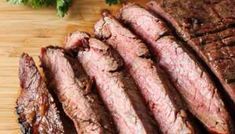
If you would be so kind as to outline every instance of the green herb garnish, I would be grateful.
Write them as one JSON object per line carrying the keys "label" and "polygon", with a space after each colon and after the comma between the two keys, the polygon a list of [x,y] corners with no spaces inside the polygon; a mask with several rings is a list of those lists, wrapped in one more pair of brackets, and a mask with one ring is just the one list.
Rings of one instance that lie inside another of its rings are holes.
{"label": "green herb garnish", "polygon": [[121,0],[106,0],[106,3],[110,5],[115,4],[117,4],[121,2]]}
{"label": "green herb garnish", "polygon": [[[38,8],[51,6],[55,6],[57,10],[57,15],[61,17],[64,17],[67,13],[68,10],[72,3],[72,0],[6,0],[9,2],[15,4],[22,4],[30,6],[34,8]],[[116,4],[120,3],[121,0],[105,0],[107,4],[112,5],[112,4]]]}

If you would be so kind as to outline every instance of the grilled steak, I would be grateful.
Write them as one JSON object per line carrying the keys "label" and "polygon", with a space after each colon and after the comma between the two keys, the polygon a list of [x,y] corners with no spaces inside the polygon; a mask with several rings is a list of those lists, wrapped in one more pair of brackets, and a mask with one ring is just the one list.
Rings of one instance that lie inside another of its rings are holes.
{"label": "grilled steak", "polygon": [[190,122],[183,108],[179,105],[181,101],[174,88],[170,85],[168,80],[164,76],[164,74],[160,68],[151,60],[149,51],[143,42],[134,35],[127,29],[125,28],[118,22],[112,16],[106,12],[101,20],[96,23],[95,28],[95,32],[96,36],[104,40],[120,53],[125,62],[126,67],[132,76],[139,87],[141,92],[160,127],[161,131],[164,133],[196,133]]}
{"label": "grilled steak", "polygon": [[[115,128],[113,127],[111,118],[105,110],[104,106],[97,96],[91,88],[91,82],[87,75],[83,71],[77,62],[74,61],[70,63],[69,58],[64,54],[63,50],[59,48],[48,47],[42,49],[41,54],[41,58],[42,66],[45,72],[46,72],[46,76],[51,83],[55,90],[55,92],[63,106],[65,113],[72,119],[74,123],[78,133],[95,134],[110,134],[115,133]],[[72,71],[74,67],[75,71]]]}
{"label": "grilled steak", "polygon": [[188,51],[184,48],[182,44],[173,37],[169,30],[166,26],[163,21],[155,17],[146,10],[142,8],[137,5],[130,4],[121,8],[120,16],[119,18],[146,41],[151,49],[158,60],[160,65],[167,71],[170,76],[172,82],[174,83],[178,90],[184,98],[191,112],[200,120],[202,121],[209,130],[218,133],[229,133],[231,125],[231,120],[219,95],[218,96],[218,91],[214,84],[205,70]]}
{"label": "grilled steak", "polygon": [[[132,134],[137,133],[143,134],[150,133],[157,133],[154,123],[148,114],[148,112],[144,104],[136,86],[131,77],[126,72],[123,68],[123,64],[122,60],[116,52],[108,46],[102,42],[94,38],[90,38],[86,33],[76,32],[71,35],[67,40],[66,48],[76,48],[76,45],[79,50],[78,55],[79,60],[90,77],[94,79],[97,85],[98,91],[106,105],[110,111],[116,123],[118,129],[120,133]],[[74,42],[75,38],[77,41]]]}
{"label": "grilled steak", "polygon": [[171,24],[172,24],[181,37],[186,41],[187,41],[189,46],[193,48],[200,57],[205,61],[221,82],[224,87],[231,98],[235,102],[235,52],[235,48],[234,44],[235,40],[235,28],[231,25],[235,25],[235,1],[231,0],[192,0],[157,0],[157,2],[152,1],[148,5],[149,8],[156,13],[167,20]]}
{"label": "grilled steak", "polygon": [[33,59],[29,55],[24,53],[22,55],[20,59],[19,66],[19,75],[21,90],[20,95],[17,100],[17,105],[16,109],[17,113],[19,116],[19,122],[22,126],[21,127],[22,133],[27,134],[60,134],[64,133],[64,131],[61,120],[60,119],[59,114],[53,99],[50,93],[49,93],[45,83],[42,78],[35,64]]}

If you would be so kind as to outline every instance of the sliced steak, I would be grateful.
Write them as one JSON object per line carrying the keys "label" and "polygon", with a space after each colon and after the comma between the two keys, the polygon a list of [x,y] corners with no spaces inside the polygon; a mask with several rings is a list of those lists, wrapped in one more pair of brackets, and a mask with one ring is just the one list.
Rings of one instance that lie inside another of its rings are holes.
{"label": "sliced steak", "polygon": [[154,12],[168,21],[176,30],[183,39],[187,42],[189,46],[193,48],[196,52],[208,65],[218,78],[235,104],[235,59],[234,57],[235,53],[234,49],[235,35],[234,31],[235,31],[234,25],[235,23],[235,1],[231,0],[157,0],[156,2],[152,1],[148,3],[148,7]]}
{"label": "sliced steak", "polygon": [[208,33],[212,33],[230,27],[234,24],[235,24],[235,9],[233,8],[235,5],[235,1],[231,0],[154,0],[156,1],[151,0],[147,5],[151,10],[155,12],[160,16],[164,18],[170,22],[178,31],[185,39],[189,39],[193,37],[197,37]]}
{"label": "sliced steak", "polygon": [[50,81],[50,87],[54,87],[55,92],[63,106],[65,113],[72,119],[74,123],[78,133],[95,134],[111,134],[115,133],[115,129],[112,122],[111,118],[97,95],[91,88],[91,82],[87,75],[83,71],[77,62],[73,61],[66,56],[63,50],[59,48],[48,47],[42,49],[41,54],[41,58],[42,66],[46,74],[48,81]]}
{"label": "sliced steak", "polygon": [[19,115],[19,122],[21,125],[21,129],[22,133],[27,134],[63,134],[64,132],[63,126],[59,116],[59,112],[56,107],[54,100],[48,90],[45,83],[42,78],[38,70],[32,57],[31,57],[27,54],[23,53],[20,59],[19,66],[19,75],[21,90],[20,95],[17,100],[16,104],[17,104],[16,110],[18,115]]}
{"label": "sliced steak", "polygon": [[[81,63],[89,76],[95,80],[99,93],[112,115],[120,133],[131,134],[137,133],[142,134],[150,134],[157,133],[157,129],[155,128],[155,124],[149,115],[136,86],[133,80],[129,75],[123,68],[123,64],[122,60],[116,52],[108,46],[102,42],[94,38],[90,38],[86,33],[76,32],[71,35],[67,40],[66,46],[71,46],[66,48],[68,49],[72,48],[79,49],[78,55],[78,59]],[[75,43],[70,40],[74,40],[76,39]]]}
{"label": "sliced steak", "polygon": [[155,118],[159,125],[162,132],[165,133],[196,133],[190,122],[184,110],[180,104],[181,100],[173,87],[169,83],[169,82],[160,68],[151,60],[149,51],[143,42],[134,35],[127,29],[122,26],[119,22],[108,13],[104,13],[103,18],[96,23],[95,28],[95,35],[109,44],[120,53],[125,62],[126,67],[130,73],[133,77],[146,101]]}
{"label": "sliced steak", "polygon": [[159,62],[160,66],[164,68],[168,73],[172,81],[179,91],[188,105],[189,110],[209,129],[207,130],[218,133],[229,133],[231,125],[231,120],[225,107],[223,102],[218,93],[218,90],[214,84],[205,70],[188,51],[184,48],[182,44],[173,37],[166,26],[163,21],[155,17],[150,13],[146,10],[137,5],[133,4],[130,4],[123,7],[120,12],[119,18],[146,41]]}

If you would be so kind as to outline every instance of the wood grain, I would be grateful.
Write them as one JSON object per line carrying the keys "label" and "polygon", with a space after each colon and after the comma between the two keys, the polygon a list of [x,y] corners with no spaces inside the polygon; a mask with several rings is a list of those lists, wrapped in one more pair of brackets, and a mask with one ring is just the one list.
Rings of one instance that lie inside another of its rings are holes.
{"label": "wood grain", "polygon": [[[56,16],[56,11],[52,8],[48,8],[32,10],[30,7],[12,5],[8,3],[4,0],[1,0],[0,3],[0,134],[13,134],[20,133],[18,124],[17,120],[17,116],[15,113],[15,102],[19,92],[20,91],[18,77],[18,63],[19,57],[22,52],[26,52],[33,56],[36,61],[37,65],[39,65],[38,55],[41,47],[49,45],[62,45],[65,35],[71,32],[78,30],[90,32],[92,33],[93,25],[100,17],[100,13],[102,9],[109,9],[113,12],[117,11],[121,5],[115,6],[109,6],[105,4],[103,0],[75,0],[72,7],[67,16],[62,19]],[[136,0],[137,3],[144,4],[148,0]],[[129,2],[133,2],[133,0]]]}

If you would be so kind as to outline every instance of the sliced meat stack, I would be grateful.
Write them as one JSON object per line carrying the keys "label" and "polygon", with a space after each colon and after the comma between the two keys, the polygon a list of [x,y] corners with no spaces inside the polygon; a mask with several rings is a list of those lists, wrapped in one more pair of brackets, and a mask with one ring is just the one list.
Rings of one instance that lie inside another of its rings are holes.
{"label": "sliced meat stack", "polygon": [[49,134],[60,134],[64,133],[64,131],[61,120],[60,121],[59,113],[54,102],[54,100],[48,90],[45,83],[42,78],[35,64],[33,59],[29,55],[24,53],[21,57],[20,59],[19,66],[19,75],[21,90],[20,95],[17,100],[17,105],[16,110],[19,116],[19,122],[22,126],[21,127],[22,133],[28,134],[32,133],[37,134],[37,133],[44,134],[48,133]]}
{"label": "sliced meat stack", "polygon": [[111,134],[115,133],[115,128],[111,118],[108,113],[104,106],[97,95],[91,87],[91,81],[82,69],[78,62],[74,60],[67,56],[61,48],[48,47],[42,49],[41,54],[41,60],[43,69],[50,84],[50,88],[51,87],[55,88],[55,92],[63,106],[65,113],[72,119],[74,123],[78,133],[93,134]]}
{"label": "sliced meat stack", "polygon": [[[66,37],[65,48],[50,46],[42,49],[40,58],[47,80],[45,84],[32,58],[26,54],[22,54],[19,66],[19,75],[21,90],[20,95],[17,100],[16,110],[19,115],[19,122],[22,126],[22,133],[45,134],[59,134],[66,133],[68,127],[64,123],[64,117],[70,118],[74,125],[70,125],[80,134],[156,134],[160,133],[167,134],[196,134],[205,132],[204,125],[209,133],[222,134],[235,134],[235,125],[228,110],[232,111],[235,104],[235,7],[235,0],[154,0],[147,4],[149,11],[135,4],[127,4],[120,10],[118,17],[122,24],[107,11],[103,11],[103,16],[94,26],[95,38],[84,32],[75,32]],[[222,99],[228,99],[218,93],[224,89],[223,95],[229,95],[232,101],[226,100],[226,107]],[[59,105],[57,109],[53,96]],[[48,92],[47,86],[51,91],[52,95]],[[60,116],[58,110],[62,110]]]}
{"label": "sliced meat stack", "polygon": [[217,76],[231,98],[235,102],[235,44],[234,46],[235,40],[235,30],[234,26],[235,22],[235,1],[231,0],[156,0],[148,3],[148,7],[154,12],[168,21],[176,30],[179,34],[196,52],[208,65],[215,74]]}
{"label": "sliced meat stack", "polygon": [[125,62],[126,67],[132,76],[139,87],[141,92],[160,127],[161,131],[164,133],[172,133],[170,134],[179,133],[196,133],[190,122],[181,104],[182,103],[178,95],[173,87],[169,83],[169,82],[160,68],[151,60],[149,51],[143,42],[139,39],[127,29],[122,26],[118,21],[105,11],[103,18],[96,23],[95,28],[95,35],[109,44],[120,53]]}
{"label": "sliced meat stack", "polygon": [[73,48],[78,51],[78,59],[81,63],[89,76],[95,80],[99,93],[103,100],[106,105],[110,111],[113,117],[117,127],[120,133],[132,134],[136,133],[145,134],[150,134],[157,133],[156,127],[154,123],[148,113],[136,86],[131,77],[126,72],[123,68],[123,64],[122,60],[116,52],[108,46],[102,42],[94,38],[90,38],[87,34],[78,32],[71,35],[67,40],[66,49]]}
{"label": "sliced meat stack", "polygon": [[149,47],[158,60],[161,67],[163,67],[168,73],[171,79],[172,83],[176,86],[178,90],[181,94],[188,105],[188,107],[193,114],[207,127],[209,131],[217,133],[230,133],[232,125],[232,122],[222,100],[218,94],[218,91],[208,74],[205,70],[187,50],[183,47],[182,43],[176,40],[172,35],[170,31],[166,26],[163,21],[155,17],[146,10],[138,6],[139,5],[130,4],[123,7],[120,12],[119,18],[125,23],[130,26],[132,30],[143,38],[148,43]]}

